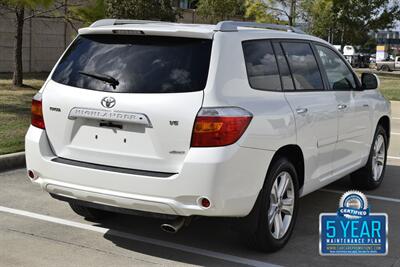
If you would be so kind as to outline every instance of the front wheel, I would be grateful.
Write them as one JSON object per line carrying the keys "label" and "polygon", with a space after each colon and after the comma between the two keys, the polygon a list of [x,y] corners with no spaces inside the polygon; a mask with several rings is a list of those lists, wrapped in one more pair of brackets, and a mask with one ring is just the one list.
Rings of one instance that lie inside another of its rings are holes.
{"label": "front wheel", "polygon": [[260,193],[261,195],[256,204],[259,207],[255,207],[257,211],[256,216],[252,217],[256,226],[252,233],[246,233],[246,238],[247,244],[256,249],[267,252],[272,252],[281,249],[288,241],[293,231],[297,215],[298,207],[298,178],[296,170],[293,164],[284,157],[274,162],[270,170],[267,175],[265,183]]}
{"label": "front wheel", "polygon": [[383,180],[386,166],[387,154],[387,135],[385,129],[380,125],[378,125],[370,151],[369,158],[367,164],[362,168],[351,175],[351,179],[353,183],[357,188],[371,190],[379,187]]}

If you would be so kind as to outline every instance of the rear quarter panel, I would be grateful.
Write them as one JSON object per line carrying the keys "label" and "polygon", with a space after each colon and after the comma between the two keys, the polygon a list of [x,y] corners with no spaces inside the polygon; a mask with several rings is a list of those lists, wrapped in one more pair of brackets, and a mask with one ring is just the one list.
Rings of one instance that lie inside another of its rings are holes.
{"label": "rear quarter panel", "polygon": [[296,135],[294,115],[284,96],[284,93],[280,91],[265,91],[253,89],[249,86],[242,47],[242,41],[247,40],[254,39],[253,35],[247,35],[244,33],[231,33],[218,32],[214,35],[214,39],[209,72],[208,85],[205,90],[203,107],[224,106],[234,106],[241,107],[249,111],[253,114],[253,118],[248,128],[242,138],[238,141],[240,146],[275,151],[285,145],[296,143]]}

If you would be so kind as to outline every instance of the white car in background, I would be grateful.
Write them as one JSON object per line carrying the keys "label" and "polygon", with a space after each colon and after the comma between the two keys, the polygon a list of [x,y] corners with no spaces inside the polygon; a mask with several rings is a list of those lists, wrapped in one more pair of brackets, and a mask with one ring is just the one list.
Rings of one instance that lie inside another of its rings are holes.
{"label": "white car in background", "polygon": [[168,232],[176,232],[194,216],[240,217],[240,229],[251,245],[264,251],[275,251],[284,246],[292,233],[298,211],[299,198],[349,174],[357,187],[367,189],[377,188],[383,180],[390,134],[390,104],[377,89],[379,82],[374,74],[364,73],[360,81],[341,54],[329,43],[286,26],[226,21],[213,25],[191,25],[143,21],[101,20],[82,30],[58,62],[42,88],[32,101],[32,123],[26,136],[26,154],[28,175],[33,183],[38,184],[55,198],[69,202],[74,211],[88,219],[94,220],[113,215],[112,211],[129,213],[144,212],[169,219],[161,227]]}

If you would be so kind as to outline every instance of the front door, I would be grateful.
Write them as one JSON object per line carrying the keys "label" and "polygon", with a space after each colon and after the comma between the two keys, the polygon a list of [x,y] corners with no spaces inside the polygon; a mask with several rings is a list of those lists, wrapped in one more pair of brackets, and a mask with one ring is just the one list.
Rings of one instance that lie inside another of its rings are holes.
{"label": "front door", "polygon": [[369,134],[372,126],[370,122],[369,113],[369,102],[367,98],[363,97],[364,92],[357,89],[356,79],[353,73],[343,59],[339,56],[337,52],[326,46],[322,45],[315,45],[316,49],[323,65],[327,79],[329,83],[330,89],[334,94],[337,102],[338,122],[337,142],[334,155],[333,162],[334,175],[339,176],[342,174],[348,173],[356,167],[360,165],[362,158],[368,155],[369,147]]}
{"label": "front door", "polygon": [[285,92],[286,98],[292,108],[295,117],[297,132],[297,143],[302,148],[305,161],[305,171],[306,183],[313,181],[322,180],[329,178],[332,172],[332,161],[337,139],[337,103],[335,93],[331,91],[325,90],[324,83],[311,44],[307,42],[286,42],[281,42],[281,46],[288,61],[294,82],[295,86],[295,90]]}

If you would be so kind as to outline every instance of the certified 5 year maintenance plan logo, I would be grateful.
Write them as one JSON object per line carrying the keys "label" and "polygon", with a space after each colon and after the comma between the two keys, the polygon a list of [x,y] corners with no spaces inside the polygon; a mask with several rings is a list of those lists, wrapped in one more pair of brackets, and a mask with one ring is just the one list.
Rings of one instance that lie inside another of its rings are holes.
{"label": "certified 5 year maintenance plan logo", "polygon": [[358,191],[349,191],[344,193],[339,202],[339,207],[336,213],[321,213],[319,223],[320,240],[319,249],[321,255],[383,255],[387,255],[388,251],[388,216],[384,213],[370,213],[366,196],[362,193]]}

